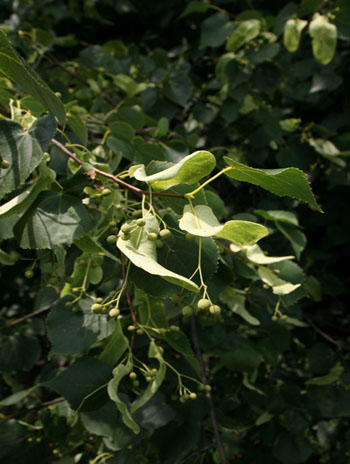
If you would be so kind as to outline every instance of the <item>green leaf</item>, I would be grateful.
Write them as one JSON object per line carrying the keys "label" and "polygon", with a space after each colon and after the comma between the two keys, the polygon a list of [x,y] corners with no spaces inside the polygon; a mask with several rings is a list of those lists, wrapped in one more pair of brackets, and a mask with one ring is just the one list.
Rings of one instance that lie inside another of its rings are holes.
{"label": "green leaf", "polygon": [[315,151],[331,161],[334,162],[336,161],[338,156],[342,154],[341,153],[340,151],[331,141],[319,138],[318,139],[310,138],[309,140],[308,138],[308,143],[313,147]]}
{"label": "green leaf", "polygon": [[339,361],[335,366],[332,367],[332,368],[327,375],[310,379],[305,382],[305,384],[310,385],[328,385],[338,381],[344,370],[344,368]]}
{"label": "green leaf", "polygon": [[75,114],[71,113],[67,113],[67,123],[70,127],[73,132],[78,138],[79,139],[81,144],[86,145],[88,141],[88,134],[86,126],[79,117]]}
{"label": "green leaf", "polygon": [[40,176],[32,185],[28,187],[21,193],[6,203],[0,206],[0,220],[6,217],[10,216],[14,214],[18,214],[24,210],[33,203],[41,191],[45,190],[52,182],[55,178],[55,172],[50,169],[43,163],[39,166],[40,170]]}
{"label": "green leaf", "polygon": [[140,408],[150,400],[159,388],[163,381],[165,376],[166,370],[166,365],[159,349],[153,340],[151,340],[148,354],[149,358],[154,358],[158,360],[159,364],[158,370],[156,374],[148,385],[146,389],[141,396],[137,398],[134,402],[131,407],[131,412],[133,413]]}
{"label": "green leaf", "polygon": [[203,1],[191,1],[186,7],[184,11],[180,15],[179,19],[193,13],[205,13],[208,9],[212,7],[210,4],[202,2]]}
{"label": "green leaf", "polygon": [[14,227],[15,235],[22,248],[27,248],[42,249],[46,248],[51,249],[56,245],[65,244],[70,244],[75,240],[84,235],[92,228],[93,222],[87,211],[81,202],[75,197],[54,192],[42,192],[33,205]]}
{"label": "green leaf", "polygon": [[122,330],[121,325],[118,319],[115,324],[115,327],[111,337],[108,341],[104,348],[103,352],[100,354],[99,359],[112,366],[116,364],[129,345],[128,340],[125,336]]}
{"label": "green leaf", "polygon": [[90,312],[73,312],[71,308],[65,306],[66,302],[74,300],[72,296],[67,296],[60,299],[58,303],[52,308],[46,320],[46,324],[48,336],[52,344],[51,355],[78,355],[85,354],[93,343],[100,339],[106,338],[111,332],[111,323],[106,316],[94,314]]}
{"label": "green leaf", "polygon": [[52,124],[53,118],[48,116],[44,116],[35,122],[31,127],[29,131],[25,131],[20,124],[10,120],[0,120],[0,152],[2,160],[6,160],[9,164],[9,168],[0,170],[0,199],[6,194],[16,189],[20,184],[24,182],[39,164],[44,156],[44,150],[47,148],[48,142],[53,136],[56,130],[55,124]]}
{"label": "green leaf", "polygon": [[102,407],[96,410],[82,413],[81,418],[84,427],[92,434],[109,438],[113,443],[117,447],[122,449],[128,446],[135,438],[131,431],[125,427],[121,420],[120,414],[116,414],[115,405],[111,400],[108,400]]}
{"label": "green leaf", "polygon": [[270,264],[292,259],[295,257],[293,256],[289,256],[273,257],[265,255],[265,254],[258,245],[254,245],[249,247],[245,247],[246,253],[247,258],[252,262],[256,264]]}
{"label": "green leaf", "polygon": [[193,368],[197,375],[199,375],[200,371],[199,363],[192,350],[191,345],[187,337],[184,332],[181,331],[177,332],[167,332],[164,338],[167,343],[176,351],[184,356],[189,365]]}
{"label": "green leaf", "polygon": [[107,389],[110,398],[116,405],[118,409],[122,415],[123,423],[128,427],[137,435],[140,431],[139,427],[132,417],[128,407],[119,397],[118,392],[119,385],[122,379],[132,371],[132,366],[129,362],[127,365],[119,364],[113,371],[113,379],[109,381]]}
{"label": "green leaf", "polygon": [[337,42],[337,29],[335,25],[330,23],[327,17],[316,13],[313,18],[309,25],[309,32],[312,39],[312,43],[313,53],[315,58],[320,64],[325,65],[329,64],[332,60],[334,56],[336,50]]}
{"label": "green leaf", "polygon": [[215,236],[229,240],[240,245],[250,245],[268,235],[268,230],[262,225],[248,221],[231,220],[222,225],[218,221],[213,212],[212,209],[207,206],[203,205],[196,206],[192,208],[191,205],[186,205],[184,209],[183,215],[179,222],[180,229],[184,230],[194,235],[205,237]]}
{"label": "green leaf", "polygon": [[41,354],[41,347],[37,337],[17,332],[15,334],[8,336],[2,335],[0,342],[0,370],[4,372],[12,372],[22,370],[27,370],[33,367],[40,358]]}
{"label": "green leaf", "polygon": [[202,49],[206,47],[218,47],[222,45],[230,34],[234,27],[234,23],[230,21],[228,15],[220,12],[221,13],[216,13],[204,20],[201,24],[200,45],[198,46]]}
{"label": "green leaf", "polygon": [[232,160],[228,157],[224,157],[225,161],[233,168],[225,172],[226,175],[239,181],[247,182],[261,187],[279,196],[288,196],[310,204],[318,211],[323,212],[316,202],[305,174],[300,170],[296,168],[274,169],[262,169],[252,168]]}
{"label": "green leaf", "polygon": [[284,464],[300,464],[306,462],[312,453],[312,449],[308,441],[302,436],[285,432],[279,435],[273,446],[273,454],[278,460]]}
{"label": "green leaf", "polygon": [[178,71],[173,75],[171,75],[169,82],[165,82],[164,87],[164,95],[170,100],[177,105],[186,106],[186,105],[192,94],[193,88],[192,82],[187,73]]}
{"label": "green leaf", "polygon": [[15,258],[11,255],[0,249],[0,263],[4,265],[14,265],[16,261],[16,258]]}
{"label": "green leaf", "polygon": [[129,240],[123,240],[120,236],[117,241],[117,246],[124,255],[136,266],[153,275],[157,275],[170,282],[195,292],[198,292],[199,288],[196,284],[187,278],[169,270],[164,267],[157,262],[157,251],[155,242],[147,239],[147,233],[158,233],[159,228],[157,219],[149,213],[144,218],[146,222],[145,226],[142,229],[133,231]]}
{"label": "green leaf", "polygon": [[6,76],[17,84],[21,86],[24,91],[34,97],[39,102],[57,118],[61,125],[65,125],[65,110],[63,104],[58,98],[50,89],[40,77],[40,76],[30,69],[18,54],[7,39],[5,34],[0,30],[0,71]]}
{"label": "green leaf", "polygon": [[322,4],[324,0],[302,0],[298,8],[298,11],[301,16],[309,15],[319,8]]}
{"label": "green leaf", "polygon": [[258,273],[262,281],[272,288],[274,294],[279,295],[286,295],[292,292],[302,285],[300,284],[294,284],[285,281],[281,279],[270,269],[264,266],[259,266]]}
{"label": "green leaf", "polygon": [[247,372],[251,373],[254,372],[262,361],[262,357],[260,353],[255,349],[254,344],[250,341],[242,337],[236,336],[238,337],[234,340],[234,344],[230,351],[221,353],[221,359],[223,363],[227,368],[231,369],[236,372]]}
{"label": "green leaf", "polygon": [[197,151],[187,156],[171,167],[152,175],[146,175],[145,165],[134,166],[129,169],[129,175],[136,178],[137,180],[145,182],[157,190],[166,190],[171,187],[180,184],[184,184],[191,185],[195,183],[205,176],[209,175],[216,165],[216,161],[214,155],[207,151]]}
{"label": "green leaf", "polygon": [[290,242],[292,246],[297,259],[300,259],[300,256],[306,245],[307,240],[306,239],[305,234],[298,229],[294,227],[287,223],[276,221],[276,226],[280,231]]}
{"label": "green leaf", "polygon": [[112,134],[118,139],[125,140],[123,141],[129,142],[133,139],[135,135],[135,131],[133,127],[129,124],[125,122],[121,121],[116,121],[112,123],[111,124],[109,128]]}
{"label": "green leaf", "polygon": [[284,33],[283,40],[284,45],[289,52],[295,52],[299,47],[301,36],[302,31],[305,27],[307,25],[307,21],[298,18],[294,18],[288,20],[285,25],[284,29]]}
{"label": "green leaf", "polygon": [[298,227],[299,225],[298,220],[295,214],[289,211],[279,210],[263,210],[257,209],[259,210],[254,210],[254,212],[262,217],[267,220],[278,221],[287,223]]}
{"label": "green leaf", "polygon": [[21,401],[31,394],[35,388],[29,388],[31,389],[23,390],[19,391],[7,397],[0,401],[0,407],[9,406],[13,405]]}
{"label": "green leaf", "polygon": [[250,20],[243,21],[236,27],[228,38],[226,46],[226,50],[229,52],[234,52],[240,48],[244,44],[249,42],[258,36],[260,32],[261,26],[261,22],[257,19],[248,19]]}
{"label": "green leaf", "polygon": [[233,313],[238,315],[248,323],[252,325],[256,326],[260,325],[260,321],[248,312],[245,307],[245,297],[236,293],[231,287],[226,287],[224,291],[220,293],[219,297],[221,301],[229,307]]}
{"label": "green leaf", "polygon": [[120,263],[120,259],[114,255],[98,243],[95,238],[88,235],[86,235],[78,239],[74,240],[74,244],[83,251],[90,254],[94,254],[102,256],[106,256],[112,260]]}
{"label": "green leaf", "polygon": [[101,361],[91,357],[85,357],[77,360],[57,376],[45,383],[45,386],[54,390],[66,398],[73,409],[80,409],[85,401],[95,393],[101,390],[107,385],[108,381],[111,377],[111,371],[110,366]]}

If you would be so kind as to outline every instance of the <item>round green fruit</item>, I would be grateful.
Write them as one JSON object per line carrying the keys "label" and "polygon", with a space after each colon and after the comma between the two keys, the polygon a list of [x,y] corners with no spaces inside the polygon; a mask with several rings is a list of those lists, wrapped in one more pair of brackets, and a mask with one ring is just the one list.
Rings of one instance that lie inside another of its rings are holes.
{"label": "round green fruit", "polygon": [[144,219],[141,218],[137,220],[136,223],[138,227],[142,227],[145,226],[146,222]]}
{"label": "round green fruit", "polygon": [[116,235],[109,235],[106,239],[107,242],[111,244],[114,244],[115,243],[117,238]]}
{"label": "round green fruit", "polygon": [[129,224],[125,223],[121,226],[121,231],[125,233],[128,233],[132,228],[133,227]]}
{"label": "round green fruit", "polygon": [[164,239],[168,238],[171,234],[171,231],[167,229],[163,229],[159,232],[159,236],[163,239]]}
{"label": "round green fruit", "polygon": [[97,313],[101,312],[101,311],[103,307],[101,304],[97,303],[96,303],[92,305],[90,309],[91,309],[92,312],[96,314]]}
{"label": "round green fruit", "polygon": [[197,306],[199,310],[205,310],[209,308],[210,306],[211,305],[209,300],[203,298],[198,301]]}
{"label": "round green fruit", "polygon": [[193,310],[191,306],[187,305],[182,308],[182,314],[185,316],[191,316],[193,314]]}
{"label": "round green fruit", "polygon": [[1,168],[4,169],[8,169],[10,167],[10,163],[6,160],[2,160],[0,164]]}
{"label": "round green fruit", "polygon": [[135,372],[131,372],[129,375],[129,377],[131,380],[135,380],[137,378],[137,374]]}
{"label": "round green fruit", "polygon": [[158,234],[153,232],[147,234],[147,239],[150,241],[156,241],[158,238]]}
{"label": "round green fruit", "polygon": [[109,312],[109,316],[111,317],[115,317],[119,316],[120,312],[120,310],[116,307],[114,308],[112,308]]}
{"label": "round green fruit", "polygon": [[221,307],[217,305],[211,305],[209,308],[210,313],[213,314],[217,315],[221,313]]}
{"label": "round green fruit", "polygon": [[138,217],[142,216],[142,210],[135,210],[137,211],[133,211],[132,214],[133,217]]}
{"label": "round green fruit", "polygon": [[26,278],[30,279],[31,278],[33,277],[34,273],[32,269],[27,269],[24,274]]}

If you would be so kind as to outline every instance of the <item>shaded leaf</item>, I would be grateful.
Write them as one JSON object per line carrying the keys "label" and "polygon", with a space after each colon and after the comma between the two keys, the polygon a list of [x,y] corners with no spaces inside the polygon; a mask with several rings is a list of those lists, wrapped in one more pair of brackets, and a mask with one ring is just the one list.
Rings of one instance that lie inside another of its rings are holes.
{"label": "shaded leaf", "polygon": [[122,419],[125,425],[128,427],[136,434],[140,433],[140,429],[138,425],[132,417],[128,407],[120,398],[118,393],[119,385],[122,379],[131,372],[132,366],[129,362],[127,365],[121,364],[116,367],[113,371],[113,379],[109,381],[107,389],[110,398],[116,405],[118,409],[122,415]]}
{"label": "shaded leaf", "polygon": [[228,38],[226,46],[226,50],[229,52],[233,52],[240,48],[241,46],[257,37],[259,35],[261,27],[261,22],[256,19],[248,19],[250,20],[243,21],[236,27]]}
{"label": "shaded leaf", "polygon": [[83,205],[76,197],[47,191],[40,194],[33,205],[14,227],[15,235],[22,248],[27,248],[42,249],[47,248],[52,249],[55,245],[66,244],[70,244],[75,240],[86,234],[93,227],[94,223]]}
{"label": "shaded leaf", "polygon": [[236,293],[231,287],[226,287],[224,291],[220,293],[219,297],[221,301],[227,305],[231,310],[235,314],[236,314],[250,324],[256,326],[260,325],[260,321],[248,312],[245,307],[245,297]]}
{"label": "shaded leaf", "polygon": [[122,330],[121,325],[119,320],[116,320],[114,330],[111,337],[108,341],[99,357],[103,361],[108,364],[113,366],[118,361],[129,345],[128,340],[125,336]]}
{"label": "shaded leaf", "polygon": [[63,104],[40,77],[40,76],[28,67],[24,61],[18,54],[7,39],[5,33],[0,30],[0,69],[2,73],[15,82],[20,85],[25,92],[31,95],[56,117],[63,126],[65,122],[65,110]]}
{"label": "shaded leaf", "polygon": [[101,361],[91,357],[86,357],[79,359],[53,379],[45,383],[46,386],[54,390],[66,398],[73,409],[77,409],[81,407],[84,402],[89,397],[100,390],[107,385],[108,381],[111,377],[111,371],[110,366]]}
{"label": "shaded leaf", "polygon": [[64,306],[68,301],[72,301],[73,297],[68,296],[60,299],[58,303],[51,309],[46,321],[48,336],[52,344],[51,354],[71,355],[78,354],[82,354],[86,353],[91,345],[100,339],[106,338],[111,333],[111,325],[106,316],[97,315],[90,312],[73,312],[71,307]]}
{"label": "shaded leaf", "polygon": [[225,41],[231,32],[234,28],[234,24],[225,13],[215,13],[203,21],[201,25],[200,44],[200,48],[211,47],[218,47],[222,45]]}
{"label": "shaded leaf", "polygon": [[19,123],[9,120],[0,120],[0,148],[1,158],[9,163],[9,168],[0,170],[0,198],[17,188],[21,183],[25,181],[28,177],[39,164],[44,156],[44,151],[47,147],[48,139],[52,138],[57,127],[51,123],[54,118],[46,116],[36,121],[29,131],[25,131]]}
{"label": "shaded leaf", "polygon": [[133,413],[136,411],[149,401],[157,391],[162,383],[164,379],[166,371],[166,365],[163,358],[159,348],[155,343],[154,340],[151,340],[148,355],[149,358],[153,358],[157,359],[159,363],[159,367],[156,374],[148,385],[146,389],[141,396],[136,399],[133,403],[131,407],[131,412]]}
{"label": "shaded leaf", "polygon": [[225,172],[226,175],[239,181],[247,182],[262,187],[279,196],[288,196],[310,204],[318,211],[323,212],[316,202],[305,174],[300,170],[296,168],[276,169],[262,169],[252,168],[232,160],[228,157],[224,157],[226,162],[234,168]]}

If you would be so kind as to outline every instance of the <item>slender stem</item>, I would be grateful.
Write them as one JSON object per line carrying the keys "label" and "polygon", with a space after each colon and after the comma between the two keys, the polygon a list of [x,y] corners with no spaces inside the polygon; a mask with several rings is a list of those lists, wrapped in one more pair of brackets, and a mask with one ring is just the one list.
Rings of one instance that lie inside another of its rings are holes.
{"label": "slender stem", "polygon": [[37,310],[27,314],[15,320],[7,322],[7,326],[13,326],[24,321],[28,319],[36,316],[40,314],[49,310],[58,300],[56,300],[56,301]]}
{"label": "slender stem", "polygon": [[207,185],[221,175],[230,170],[235,169],[235,167],[233,166],[228,166],[210,178],[202,184],[196,189],[184,195],[185,197],[189,199],[193,199],[195,195]]}
{"label": "slender stem", "polygon": [[53,400],[44,402],[39,405],[29,409],[21,410],[11,415],[5,416],[0,419],[1,421],[5,421],[22,415],[33,411],[37,411],[46,407],[48,407],[64,401],[65,401],[65,398],[61,397],[60,397]]}
{"label": "slender stem", "polygon": [[[99,169],[93,168],[92,170],[97,174],[109,179],[133,192],[139,196],[146,195],[150,195],[150,192],[142,190],[132,185],[113,175]],[[55,139],[51,139],[51,143],[53,144],[69,157],[74,160],[77,164],[81,165],[86,164],[63,145]],[[184,198],[184,195],[180,194],[176,194],[161,192],[152,192],[152,195],[173,197],[180,198]]]}
{"label": "slender stem", "polygon": [[[211,392],[207,390],[206,395],[209,401],[210,407],[210,418],[214,432],[215,437],[216,441],[219,451],[221,459],[222,464],[229,464],[223,445],[220,433],[218,427],[215,409],[213,398]],[[208,385],[207,366],[205,361],[202,356],[200,348],[197,328],[195,318],[193,315],[191,317],[192,339],[195,351],[200,364],[200,373],[202,381],[204,385]]]}
{"label": "slender stem", "polygon": [[342,349],[343,348],[342,344],[338,342],[333,338],[327,334],[314,324],[314,323],[309,317],[305,316],[304,317],[305,319],[308,323],[315,331],[317,333],[330,343],[336,346],[337,346],[338,349]]}

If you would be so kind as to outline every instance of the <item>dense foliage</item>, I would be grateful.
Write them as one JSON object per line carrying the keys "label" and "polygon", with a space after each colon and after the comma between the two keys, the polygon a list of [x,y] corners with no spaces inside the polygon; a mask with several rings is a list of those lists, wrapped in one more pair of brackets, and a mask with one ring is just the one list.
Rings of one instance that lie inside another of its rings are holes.
{"label": "dense foliage", "polygon": [[350,225],[346,211],[350,171],[349,89],[346,85],[350,67],[350,6],[347,0],[304,0],[293,3],[236,0],[143,2],[139,0],[0,1],[0,273],[2,281],[0,359],[1,375],[0,457],[3,462],[73,464],[196,463],[343,464],[349,460],[350,434],[349,314],[345,301],[348,273]]}

